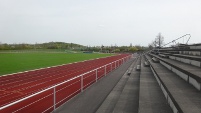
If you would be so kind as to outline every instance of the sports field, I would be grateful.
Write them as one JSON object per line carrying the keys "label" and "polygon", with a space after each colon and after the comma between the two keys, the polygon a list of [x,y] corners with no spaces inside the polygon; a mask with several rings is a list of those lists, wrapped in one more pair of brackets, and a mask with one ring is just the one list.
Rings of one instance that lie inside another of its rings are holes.
{"label": "sports field", "polygon": [[41,68],[45,67],[58,65],[63,64],[71,63],[73,62],[77,62],[85,60],[93,59],[103,57],[110,56],[114,54],[94,54],[96,53],[90,54],[78,53],[72,54],[74,53],[40,53],[0,53],[0,75],[8,74],[13,73],[24,71],[28,70]]}

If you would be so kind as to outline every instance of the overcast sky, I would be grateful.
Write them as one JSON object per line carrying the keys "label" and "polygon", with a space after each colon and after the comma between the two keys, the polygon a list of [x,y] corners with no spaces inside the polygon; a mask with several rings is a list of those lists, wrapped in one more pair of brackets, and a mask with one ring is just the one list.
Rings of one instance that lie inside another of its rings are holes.
{"label": "overcast sky", "polygon": [[[163,35],[166,43],[185,34],[192,34],[189,43],[201,43],[201,0],[0,0],[0,43],[40,43],[53,41],[57,41],[82,44],[83,45],[97,46],[104,45],[115,45],[119,46],[132,44],[137,45],[147,46],[150,42],[154,40],[159,32]],[[187,38],[180,40],[180,42],[187,40]]]}

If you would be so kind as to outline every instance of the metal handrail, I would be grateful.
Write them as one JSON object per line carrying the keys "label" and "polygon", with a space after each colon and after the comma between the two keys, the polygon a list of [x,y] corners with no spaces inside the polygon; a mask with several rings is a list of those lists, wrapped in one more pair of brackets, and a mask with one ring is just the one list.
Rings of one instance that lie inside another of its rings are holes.
{"label": "metal handrail", "polygon": [[186,43],[187,44],[191,37],[191,35],[190,34],[186,34],[176,39],[171,41],[171,42],[168,43],[163,45],[162,47],[163,47],[171,43],[175,42],[175,41],[188,35],[189,35],[189,37]]}

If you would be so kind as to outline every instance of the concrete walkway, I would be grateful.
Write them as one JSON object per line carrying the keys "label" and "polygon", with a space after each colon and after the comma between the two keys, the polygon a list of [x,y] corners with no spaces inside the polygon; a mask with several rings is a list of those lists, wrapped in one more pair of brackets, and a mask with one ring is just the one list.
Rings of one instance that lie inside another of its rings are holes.
{"label": "concrete walkway", "polygon": [[55,112],[56,113],[93,113],[97,111],[97,110],[103,102],[108,95],[116,85],[118,82],[126,72],[127,70],[131,65],[134,61],[134,59],[130,59],[130,60],[121,66],[117,69],[110,73],[105,77],[100,80],[87,89],[82,93],[73,98],[67,102],[62,106],[58,108]]}
{"label": "concrete walkway", "polygon": [[[117,84],[110,93],[99,108],[96,112],[97,113],[112,113],[121,95],[121,93],[122,93],[125,86],[130,76],[125,73]],[[128,70],[133,70],[134,66],[135,66],[136,60],[135,60]]]}
{"label": "concrete walkway", "polygon": [[96,113],[137,113],[138,111],[139,92],[139,71],[136,71],[134,67],[136,67],[136,65],[140,63],[140,59],[139,59],[134,62],[130,68],[132,68],[131,71],[132,69],[130,76],[125,74],[121,79],[119,82],[111,92],[100,107],[99,108]]}

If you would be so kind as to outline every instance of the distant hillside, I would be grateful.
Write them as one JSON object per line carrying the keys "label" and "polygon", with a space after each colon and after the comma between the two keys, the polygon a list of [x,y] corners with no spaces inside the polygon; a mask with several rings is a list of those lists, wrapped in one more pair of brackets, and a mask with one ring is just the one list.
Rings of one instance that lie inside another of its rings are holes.
{"label": "distant hillside", "polygon": [[46,42],[48,43],[44,43],[28,44],[23,43],[21,44],[9,44],[3,43],[5,44],[0,44],[0,50],[17,50],[32,49],[78,49],[85,48],[85,46],[73,43],[57,42]]}

